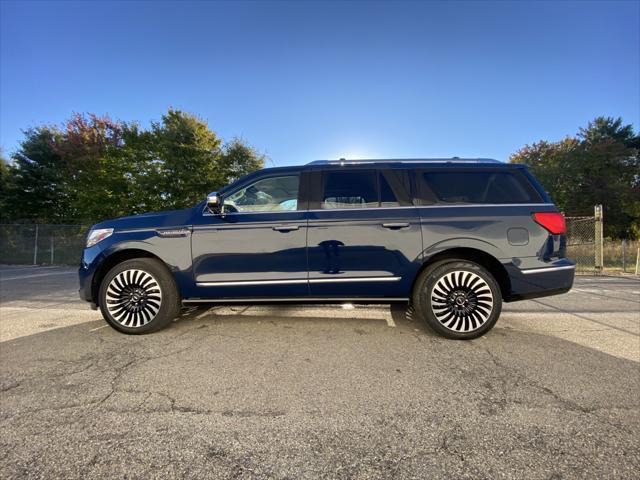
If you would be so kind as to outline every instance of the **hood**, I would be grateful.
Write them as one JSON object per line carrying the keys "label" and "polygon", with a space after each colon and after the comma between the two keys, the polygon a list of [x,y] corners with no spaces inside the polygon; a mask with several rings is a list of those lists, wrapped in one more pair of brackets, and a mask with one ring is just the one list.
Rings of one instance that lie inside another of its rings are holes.
{"label": "hood", "polygon": [[191,225],[194,208],[187,209],[146,213],[137,215],[122,217],[101,222],[92,226],[92,229],[105,228],[112,228],[116,230],[140,229],[149,228],[174,227],[187,225]]}

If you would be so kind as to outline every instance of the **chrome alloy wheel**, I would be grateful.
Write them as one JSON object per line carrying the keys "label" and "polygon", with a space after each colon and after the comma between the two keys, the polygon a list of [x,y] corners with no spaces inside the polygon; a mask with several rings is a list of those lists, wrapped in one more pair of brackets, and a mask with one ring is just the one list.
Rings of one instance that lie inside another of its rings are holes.
{"label": "chrome alloy wheel", "polygon": [[162,301],[162,292],[157,280],[152,275],[145,271],[136,269],[130,269],[121,272],[112,279],[107,288],[106,295],[106,308],[115,321],[124,326],[132,328],[144,326],[155,318],[160,309]]}
{"label": "chrome alloy wheel", "polygon": [[494,305],[494,301],[491,289],[486,281],[480,276],[470,271],[458,270],[443,275],[435,284],[431,292],[431,308],[436,318],[445,328],[457,332],[470,332],[478,329],[487,322],[491,315]]}

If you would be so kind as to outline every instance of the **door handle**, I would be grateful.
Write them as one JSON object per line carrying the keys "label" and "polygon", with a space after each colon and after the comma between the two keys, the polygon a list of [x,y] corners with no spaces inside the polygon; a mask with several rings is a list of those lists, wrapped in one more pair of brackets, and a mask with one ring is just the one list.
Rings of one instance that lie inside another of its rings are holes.
{"label": "door handle", "polygon": [[397,223],[384,223],[383,222],[382,227],[389,229],[399,229],[409,227],[410,224],[407,222],[399,222]]}
{"label": "door handle", "polygon": [[294,231],[299,229],[299,225],[288,225],[284,226],[276,226],[272,227],[273,231],[285,232]]}

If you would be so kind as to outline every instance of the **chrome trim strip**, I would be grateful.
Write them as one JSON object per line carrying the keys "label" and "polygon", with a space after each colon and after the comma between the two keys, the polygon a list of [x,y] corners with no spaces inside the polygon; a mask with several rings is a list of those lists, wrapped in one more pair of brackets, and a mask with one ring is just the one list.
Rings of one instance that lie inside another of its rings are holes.
{"label": "chrome trim strip", "polygon": [[246,211],[230,212],[222,214],[220,213],[210,213],[206,212],[206,207],[201,216],[210,217],[223,217],[231,215],[245,215],[249,214],[253,215],[260,214],[272,214],[295,213],[303,213],[309,210],[282,210],[260,211]]}
{"label": "chrome trim strip", "polygon": [[444,204],[430,205],[420,205],[415,208],[475,208],[498,207],[529,207],[556,206],[552,203],[515,203],[493,204],[482,204],[476,203],[474,204],[454,204],[448,205]]}
{"label": "chrome trim strip", "polygon": [[[449,205],[445,204],[425,205],[411,205],[392,207],[349,208],[323,209],[295,210],[272,211],[254,212],[238,212],[228,213],[224,215],[238,215],[253,214],[251,215],[268,214],[297,213],[312,212],[324,212],[347,211],[370,211],[423,208],[474,208],[497,207],[555,207],[554,203],[515,203],[493,204],[473,204],[455,204]],[[219,214],[203,214],[203,216],[222,216]]]}
{"label": "chrome trim strip", "polygon": [[388,276],[386,277],[368,277],[346,278],[317,278],[309,279],[309,283],[315,284],[320,283],[332,283],[336,282],[338,283],[361,282],[392,282],[399,281],[402,277]]}
{"label": "chrome trim strip", "polygon": [[399,302],[405,302],[409,301],[409,297],[286,297],[270,298],[267,297],[263,298],[234,298],[222,299],[218,298],[208,299],[199,298],[193,299],[186,299],[182,300],[182,304],[195,303],[246,303],[265,302],[269,303],[274,302],[294,302],[303,303],[311,301],[316,302],[325,302],[329,303],[344,302],[369,302],[376,303]]}
{"label": "chrome trim strip", "polygon": [[529,274],[546,273],[564,270],[575,269],[575,265],[566,265],[568,266],[547,267],[530,269],[526,270],[521,270],[522,273],[526,275]]}
{"label": "chrome trim strip", "polygon": [[116,228],[114,228],[114,234],[118,233],[119,234],[140,233],[148,232],[157,233],[157,228],[155,227],[142,227],[140,228],[130,228],[119,230]]}
{"label": "chrome trim strip", "polygon": [[262,285],[289,284],[304,284],[308,283],[308,279],[291,279],[289,280],[273,280],[251,281],[224,281],[202,282],[197,282],[196,285],[200,287],[225,286],[239,286]]}
{"label": "chrome trim strip", "polygon": [[401,277],[390,276],[388,277],[368,277],[346,278],[323,278],[301,279],[273,280],[241,281],[225,281],[203,282],[198,282],[195,284],[199,287],[230,286],[246,286],[292,284],[303,284],[310,283],[314,284],[323,283],[339,283],[362,282],[392,282],[399,281]]}

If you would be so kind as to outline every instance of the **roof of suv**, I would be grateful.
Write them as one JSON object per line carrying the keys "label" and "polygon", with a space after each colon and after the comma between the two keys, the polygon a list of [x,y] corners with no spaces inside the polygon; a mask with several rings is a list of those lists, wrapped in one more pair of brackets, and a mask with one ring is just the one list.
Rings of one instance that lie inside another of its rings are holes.
{"label": "roof of suv", "polygon": [[353,165],[379,163],[382,164],[413,164],[417,163],[424,164],[440,164],[444,163],[451,164],[490,164],[494,165],[504,163],[494,159],[484,158],[465,158],[453,157],[451,158],[439,158],[417,159],[350,159],[348,160],[343,158],[336,160],[318,160],[310,162],[306,165]]}
{"label": "roof of suv", "polygon": [[455,157],[451,158],[413,159],[368,159],[348,160],[344,159],[332,160],[318,160],[302,165],[271,167],[258,170],[243,177],[220,189],[217,193],[222,194],[240,183],[246,183],[254,178],[265,174],[269,174],[297,172],[325,167],[347,167],[357,169],[365,169],[373,164],[390,168],[402,168],[408,165],[412,168],[428,167],[441,168],[454,167],[465,168],[516,169],[527,169],[523,164],[506,163],[494,159],[482,158],[462,158]]}
{"label": "roof of suv", "polygon": [[412,159],[358,159],[318,160],[310,162],[304,165],[297,165],[273,167],[265,168],[252,173],[242,179],[251,178],[265,173],[265,171],[272,172],[284,172],[314,169],[320,167],[341,167],[366,168],[372,165],[383,166],[389,168],[401,168],[408,165],[414,168],[430,166],[435,167],[468,167],[502,168],[509,169],[525,167],[521,164],[506,163],[494,159],[482,158],[462,158],[454,157],[452,158]]}

